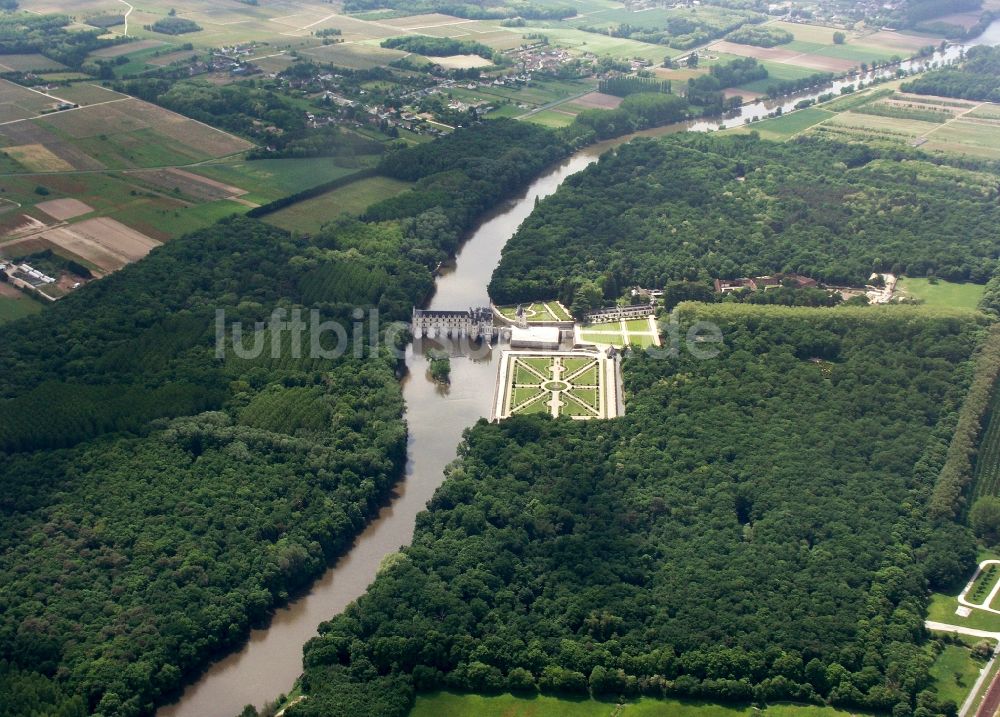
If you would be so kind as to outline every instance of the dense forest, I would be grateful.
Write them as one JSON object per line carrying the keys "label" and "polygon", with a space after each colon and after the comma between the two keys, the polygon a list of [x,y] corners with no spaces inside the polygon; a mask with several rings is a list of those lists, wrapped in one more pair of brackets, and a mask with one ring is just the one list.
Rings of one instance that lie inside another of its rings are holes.
{"label": "dense forest", "polygon": [[969,49],[960,67],[949,67],[928,72],[901,85],[901,90],[905,92],[944,96],[970,100],[1000,102],[1000,48],[984,45],[980,45]]}
{"label": "dense forest", "polygon": [[723,331],[718,357],[701,360],[685,349],[673,356],[636,355],[624,361],[628,414],[613,422],[578,422],[526,416],[474,427],[426,513],[420,514],[413,544],[389,560],[365,596],[323,627],[305,649],[304,700],[288,711],[289,717],[353,714],[405,715],[415,691],[445,687],[459,691],[703,697],[723,701],[763,703],[791,699],[918,717],[956,710],[928,690],[931,656],[921,647],[927,586],[950,585],[974,564],[974,542],[967,528],[929,518],[927,508],[964,395],[967,360],[983,328],[975,315],[932,314],[921,308],[812,309],[684,304],[679,309],[679,336],[697,321],[711,321]]}
{"label": "dense forest", "polygon": [[775,272],[794,272],[833,284],[860,285],[877,270],[916,276],[934,275],[950,280],[984,282],[992,275],[1000,242],[995,229],[1000,218],[996,175],[954,168],[922,155],[807,139],[783,143],[764,142],[753,135],[728,137],[688,134],[658,140],[637,140],[608,153],[596,164],[569,179],[559,192],[543,201],[506,246],[489,291],[498,304],[557,297],[569,306],[581,285],[597,282],[607,299],[619,297],[625,288],[636,284],[660,289],[671,281],[754,276]]}
{"label": "dense forest", "polygon": [[[452,250],[471,218],[522,187],[547,160],[566,150],[542,141],[551,134],[523,123],[489,123],[385,158],[385,172],[419,179],[415,203],[394,205],[392,222],[336,220],[312,239],[293,237],[249,218],[232,219],[160,247],[141,262],[85,287],[38,315],[0,327],[0,582],[0,715],[133,717],[149,714],[212,659],[232,649],[294,590],[314,579],[373,515],[404,467],[406,437],[396,359],[385,347],[354,347],[341,358],[313,355],[313,339],[327,352],[335,348],[336,334],[317,335],[307,325],[297,354],[289,331],[277,336],[267,323],[275,310],[316,309],[319,319],[353,326],[355,308],[378,310],[383,323],[402,320],[433,291],[432,268]],[[264,354],[245,358],[232,349],[216,354],[219,309],[252,332],[239,343],[248,349],[260,339]],[[452,181],[462,188],[461,202],[433,192]],[[523,156],[513,146],[522,141],[532,150]],[[512,147],[497,159],[496,146]]]}

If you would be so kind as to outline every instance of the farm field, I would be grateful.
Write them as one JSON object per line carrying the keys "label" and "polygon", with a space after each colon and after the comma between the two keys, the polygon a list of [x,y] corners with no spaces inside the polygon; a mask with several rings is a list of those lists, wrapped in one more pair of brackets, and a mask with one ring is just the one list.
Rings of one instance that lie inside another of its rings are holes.
{"label": "farm field", "polygon": [[323,195],[294,204],[264,217],[265,222],[287,230],[311,233],[319,231],[323,225],[343,214],[357,216],[374,203],[392,197],[410,188],[410,183],[385,177],[370,177],[345,185]]}
{"label": "farm field", "polygon": [[[893,57],[908,57],[921,47],[939,42],[941,38],[911,35],[895,32],[883,32],[867,35],[848,31],[846,43],[838,46],[833,41],[834,27],[774,21],[765,24],[769,27],[786,30],[795,37],[792,42],[771,48],[765,48],[720,40],[708,46],[708,52],[756,58],[765,62],[773,79],[796,79],[796,75],[782,77],[782,73],[792,72],[801,77],[818,72],[844,72],[863,63],[888,60]],[[757,86],[766,86],[767,80],[750,84],[744,89],[757,90]]]}
{"label": "farm field", "polygon": [[790,113],[774,119],[753,123],[731,131],[738,133],[757,131],[764,139],[785,140],[833,116],[832,112],[816,107],[812,107]]}
{"label": "farm field", "polygon": [[570,699],[539,695],[530,697],[505,694],[488,696],[435,692],[418,696],[410,717],[506,717],[643,717],[849,717],[851,713],[832,708],[807,705],[771,705],[762,711],[749,706],[732,706],[701,702],[645,698],[624,703],[619,711],[616,701],[601,701],[590,699]]}
{"label": "farm field", "polygon": [[180,204],[167,198],[153,197],[126,204],[111,211],[106,215],[160,241],[165,241],[179,237],[211,225],[222,219],[232,215],[244,213],[251,207],[233,200],[222,200],[194,205]]}
{"label": "farm field", "polygon": [[[199,48],[219,47],[245,41],[269,42],[289,46],[301,46],[305,39],[314,44],[319,40],[309,37],[309,26],[318,23],[331,14],[331,7],[318,1],[290,3],[281,2],[256,5],[218,4],[211,5],[193,0],[150,0],[137,5],[129,20],[129,35],[144,40],[154,41],[159,45],[189,42]],[[175,36],[153,32],[144,28],[167,16],[171,9],[175,9],[177,16],[194,21],[201,27],[201,31]],[[74,3],[74,14],[83,17],[95,14],[119,12],[123,5],[107,0],[81,0]],[[55,12],[66,7],[55,0],[23,0],[20,8],[33,12]],[[122,27],[118,26],[111,31],[120,34]]]}
{"label": "farm field", "polygon": [[23,317],[37,313],[43,309],[42,304],[9,285],[5,283],[0,283],[0,325]]}
{"label": "farm field", "polygon": [[39,91],[26,88],[6,80],[0,79],[0,123],[9,122],[33,117],[53,108],[59,101],[58,97],[47,95]]}
{"label": "farm field", "polygon": [[1000,159],[1000,105],[919,96],[898,92],[890,85],[855,94],[847,95],[819,105],[729,130],[738,133],[753,131],[768,139],[782,140],[802,132],[817,134],[844,141],[861,141],[917,147],[929,153],[965,154],[986,159]]}
{"label": "farm field", "polygon": [[125,169],[189,164],[240,153],[250,148],[252,143],[138,99],[123,97],[110,102],[7,124],[0,127],[0,140],[3,144],[3,152],[16,164],[2,167],[6,172],[62,172],[76,170]]}
{"label": "farm field", "polygon": [[984,285],[968,283],[957,283],[938,280],[933,283],[928,279],[904,277],[900,279],[897,285],[897,292],[904,297],[910,297],[923,301],[928,307],[948,307],[975,311],[984,292]]}
{"label": "farm field", "polygon": [[91,82],[73,83],[66,87],[60,87],[53,91],[59,98],[82,105],[91,105],[110,101],[127,99],[128,96]]}
{"label": "farm field", "polygon": [[56,61],[37,53],[27,54],[6,54],[0,55],[0,71],[5,72],[49,72],[67,70],[66,66]]}
{"label": "farm field", "polygon": [[339,165],[336,159],[327,157],[296,159],[268,159],[205,164],[190,168],[190,172],[213,180],[240,187],[249,193],[243,198],[262,204],[356,172],[365,167],[374,165],[379,158],[373,156],[354,157],[351,167]]}
{"label": "farm field", "polygon": [[367,70],[387,66],[390,62],[409,56],[413,59],[418,56],[400,50],[383,48],[377,44],[354,43],[356,44],[340,43],[326,46],[319,46],[302,51],[302,54],[316,61],[335,64],[349,69],[360,70]]}

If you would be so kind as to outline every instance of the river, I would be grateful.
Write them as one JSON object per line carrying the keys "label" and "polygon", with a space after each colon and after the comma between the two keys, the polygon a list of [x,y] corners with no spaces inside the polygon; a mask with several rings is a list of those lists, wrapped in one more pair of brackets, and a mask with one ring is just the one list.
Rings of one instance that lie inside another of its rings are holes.
{"label": "river", "polygon": [[[409,429],[408,460],[404,480],[395,488],[391,501],[357,539],[353,548],[322,576],[307,593],[277,611],[267,628],[252,631],[248,643],[239,651],[212,665],[200,679],[185,690],[179,702],[160,709],[156,717],[235,717],[246,704],[260,705],[289,690],[301,671],[302,644],[315,635],[319,624],[333,617],[362,595],[375,576],[383,558],[411,542],[416,518],[443,480],[443,469],[453,460],[464,430],[489,413],[495,378],[494,352],[488,349],[473,352],[475,357],[452,361],[450,387],[443,388],[430,380],[424,353],[431,343],[456,355],[466,352],[465,347],[424,341],[421,347],[407,349],[408,374],[402,383]],[[565,178],[584,169],[606,151],[637,136],[657,136],[685,130],[701,131],[743,125],[746,118],[762,118],[779,106],[790,112],[796,102],[856,83],[857,79],[774,102],[747,104],[735,115],[720,121],[688,123],[650,130],[589,146],[536,179],[523,193],[488,215],[460,249],[454,261],[440,271],[429,309],[459,309],[488,305],[487,286],[506,242],[533,210],[536,200],[554,193]],[[957,58],[957,46],[933,57],[904,64],[904,69]],[[1000,44],[1000,21],[994,23],[971,44]]]}

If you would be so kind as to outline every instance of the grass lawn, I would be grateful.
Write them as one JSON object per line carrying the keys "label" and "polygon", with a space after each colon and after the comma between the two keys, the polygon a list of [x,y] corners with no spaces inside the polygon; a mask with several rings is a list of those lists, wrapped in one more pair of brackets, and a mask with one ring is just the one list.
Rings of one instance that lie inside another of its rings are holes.
{"label": "grass lawn", "polygon": [[940,280],[932,284],[927,278],[911,278],[907,277],[899,280],[896,290],[903,295],[921,300],[929,307],[945,307],[975,310],[984,292],[984,286],[970,283],[956,283]]}
{"label": "grass lawn", "polygon": [[633,320],[628,320],[625,322],[627,329],[631,332],[641,332],[648,333],[656,329],[651,328],[650,323],[648,319],[635,319]]}
{"label": "grass lawn", "polygon": [[547,358],[529,358],[519,357],[517,360],[533,368],[544,376],[549,377],[552,375],[551,368],[554,360]]}
{"label": "grass lawn", "polygon": [[370,177],[351,183],[315,198],[306,200],[292,205],[265,217],[263,221],[290,231],[313,232],[319,231],[323,225],[342,214],[359,215],[372,204],[403,192],[410,187],[410,183],[385,177]]}
{"label": "grass lawn", "polygon": [[958,606],[956,590],[955,595],[946,595],[939,593],[932,594],[927,619],[942,623],[995,632],[1000,632],[1000,615],[974,609],[968,617],[961,617],[954,612]]}
{"label": "grass lawn", "polygon": [[4,294],[0,294],[0,325],[41,311],[43,307],[41,303],[25,295],[18,297],[8,296]]}
{"label": "grass lawn", "polygon": [[973,659],[969,648],[963,645],[948,645],[936,658],[930,670],[930,674],[933,680],[933,687],[941,700],[951,700],[957,705],[961,705],[976,681],[979,672],[983,664]]}
{"label": "grass lawn", "polygon": [[665,699],[659,700],[645,698],[625,704],[620,710],[614,701],[599,701],[591,699],[568,699],[545,696],[519,697],[508,694],[491,696],[473,695],[461,695],[445,692],[438,692],[418,696],[410,717],[611,717],[615,715],[619,717],[750,717],[757,715],[764,717],[847,717],[850,713],[832,708],[801,705],[772,705],[762,712],[747,706],[743,707]]}
{"label": "grass lawn", "polygon": [[580,337],[582,341],[589,343],[608,345],[613,345],[617,347],[622,347],[626,344],[621,331],[613,331],[610,327],[615,325],[609,325],[608,329],[596,331],[581,330]]}
{"label": "grass lawn", "polygon": [[[591,367],[585,370],[571,379],[570,383],[575,386],[590,386],[597,385],[599,381],[598,369],[596,365],[592,365]],[[564,375],[571,375],[582,367],[578,367],[574,369],[568,369]]]}
{"label": "grass lawn", "polygon": [[893,135],[904,138],[914,138],[922,136],[941,127],[941,125],[937,123],[856,113],[848,111],[840,114],[830,119],[830,124],[855,129],[866,130]]}

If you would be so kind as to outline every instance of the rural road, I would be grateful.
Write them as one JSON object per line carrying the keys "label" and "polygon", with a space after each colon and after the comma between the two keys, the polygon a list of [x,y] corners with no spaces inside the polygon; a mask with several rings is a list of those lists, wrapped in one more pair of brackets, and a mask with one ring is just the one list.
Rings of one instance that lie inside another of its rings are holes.
{"label": "rural road", "polygon": [[134,11],[134,7],[130,4],[124,0],[118,0],[128,8],[124,16],[124,36],[127,37],[128,35],[128,18],[130,14]]}

